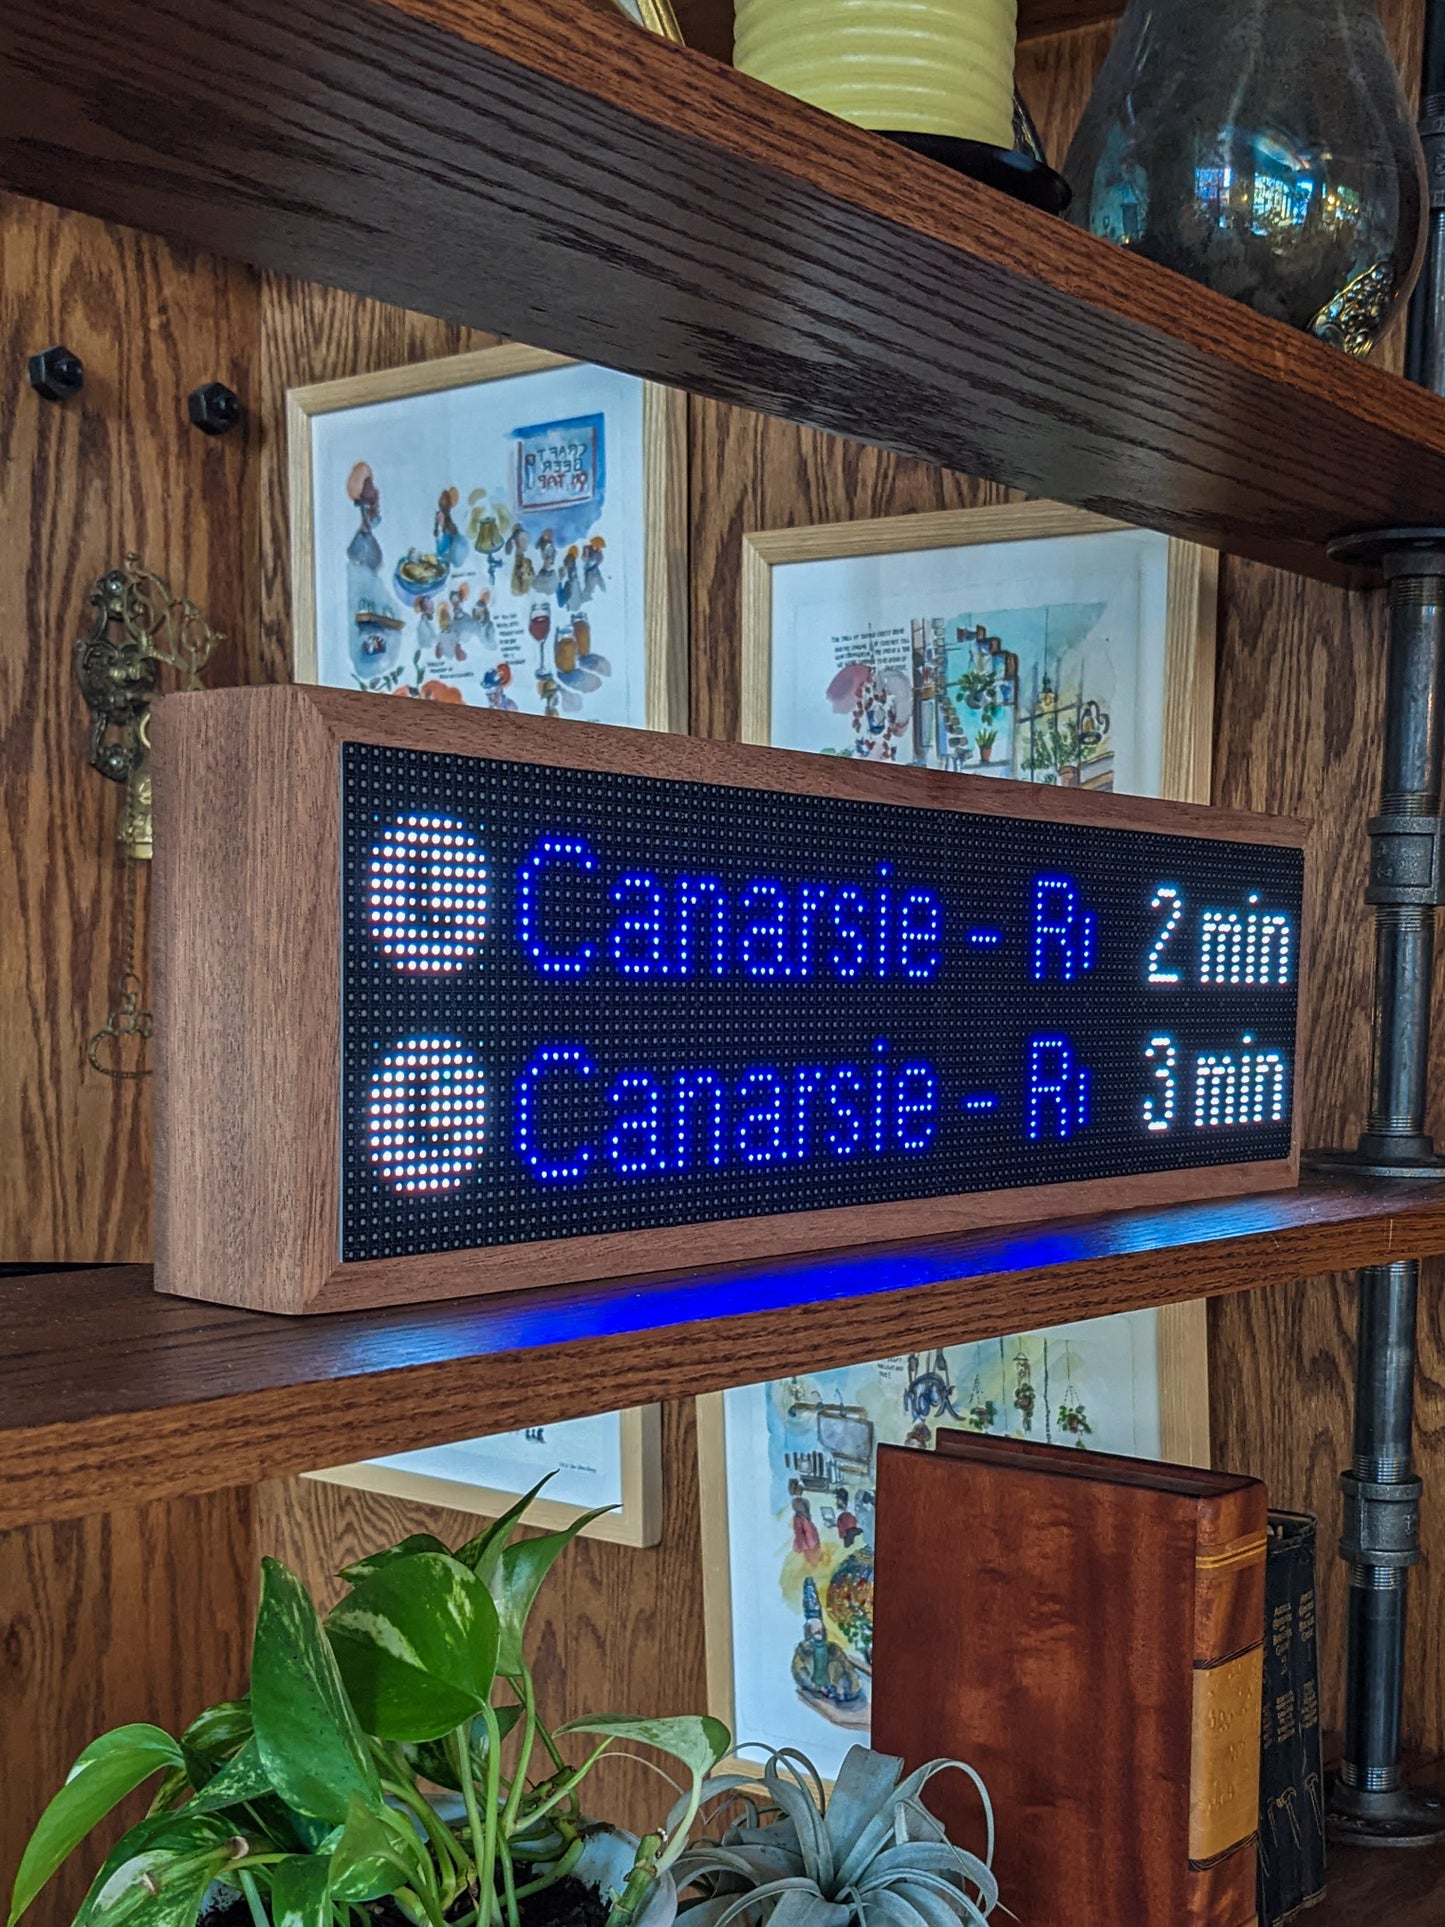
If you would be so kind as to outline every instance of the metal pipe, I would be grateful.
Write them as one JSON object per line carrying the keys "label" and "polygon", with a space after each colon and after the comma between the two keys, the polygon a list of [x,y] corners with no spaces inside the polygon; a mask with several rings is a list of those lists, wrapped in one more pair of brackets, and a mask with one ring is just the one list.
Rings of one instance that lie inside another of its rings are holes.
{"label": "metal pipe", "polygon": [[1368,1795],[1394,1792],[1402,1783],[1400,1756],[1406,1613],[1405,1571],[1419,1560],[1418,1525],[1420,1482],[1413,1477],[1411,1454],[1415,1367],[1415,1333],[1418,1266],[1412,1261],[1363,1270],[1358,1279],[1359,1337],[1353,1465],[1343,1480],[1345,1516],[1341,1550],[1349,1569],[1345,1738],[1341,1775],[1342,1787]]}
{"label": "metal pipe", "polygon": [[1403,544],[1384,556],[1389,588],[1389,629],[1381,815],[1369,824],[1373,847],[1368,900],[1376,905],[1376,964],[1372,1043],[1371,1108],[1359,1154],[1373,1163],[1431,1160],[1434,1147],[1425,1130],[1435,918],[1434,890],[1410,888],[1433,847],[1433,822],[1439,815],[1445,670],[1445,553]]}
{"label": "metal pipe", "polygon": [[[1445,734],[1445,530],[1399,529],[1357,538],[1338,550],[1382,562],[1388,583],[1389,627],[1381,813],[1370,822],[1371,856],[1366,896],[1376,913],[1376,975],[1372,1030],[1371,1100],[1367,1128],[1351,1160],[1358,1170],[1440,1180],[1445,1170],[1425,1129],[1436,908],[1445,900],[1445,838],[1440,813]],[[1445,1832],[1445,1808],[1439,1797],[1403,1786],[1401,1747],[1408,1567],[1420,1561],[1418,1528],[1421,1487],[1411,1464],[1419,1264],[1406,1260],[1360,1272],[1352,1466],[1341,1478],[1344,1512],[1340,1552],[1349,1572],[1344,1757],[1330,1803],[1333,1830],[1382,1844],[1424,1844]]]}
{"label": "metal pipe", "polygon": [[[1445,531],[1399,530],[1365,540],[1361,550],[1383,561],[1389,590],[1386,726],[1380,815],[1370,824],[1371,860],[1367,898],[1377,913],[1370,1112],[1354,1159],[1361,1169],[1438,1176],[1443,1172],[1426,1129],[1435,912],[1445,898],[1442,870],[1442,710],[1445,706]],[[1418,1264],[1409,1260],[1359,1273],[1353,1464],[1341,1480],[1345,1509],[1340,1550],[1349,1571],[1344,1758],[1331,1803],[1334,1829],[1381,1844],[1425,1844],[1445,1833],[1445,1805],[1437,1793],[1407,1790],[1402,1784],[1401,1745],[1408,1567],[1420,1560],[1418,1525],[1421,1486],[1412,1464]],[[1426,155],[1430,201],[1425,265],[1409,313],[1406,376],[1438,393],[1445,393],[1445,0],[1428,0],[1421,82],[1420,132]]]}

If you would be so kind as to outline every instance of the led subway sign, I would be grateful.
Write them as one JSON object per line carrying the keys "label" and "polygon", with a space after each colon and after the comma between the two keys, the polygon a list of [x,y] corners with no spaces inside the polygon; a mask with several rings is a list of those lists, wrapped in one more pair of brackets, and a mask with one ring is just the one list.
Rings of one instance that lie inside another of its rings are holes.
{"label": "led subway sign", "polygon": [[161,1289],[284,1313],[344,1309],[659,1271],[1272,1189],[1296,1181],[1296,1007],[1307,954],[1305,825],[1168,803],[293,686],[187,693],[160,706],[154,732],[157,1281]]}
{"label": "led subway sign", "polygon": [[1290,1158],[1303,861],[1299,845],[1040,819],[1020,788],[1018,817],[986,813],[702,782],[346,742],[342,746],[342,1107],[340,1205],[342,1263],[741,1221],[1214,1168],[1279,1167]]}

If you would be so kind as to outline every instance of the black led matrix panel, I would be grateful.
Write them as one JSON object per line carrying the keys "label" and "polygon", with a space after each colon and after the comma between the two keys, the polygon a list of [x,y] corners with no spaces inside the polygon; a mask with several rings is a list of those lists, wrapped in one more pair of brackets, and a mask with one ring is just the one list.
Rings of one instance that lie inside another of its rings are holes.
{"label": "black led matrix panel", "polygon": [[342,1004],[341,1259],[351,1262],[1286,1158],[1291,1154],[1303,856],[1299,847],[959,812],[346,742],[342,760]]}

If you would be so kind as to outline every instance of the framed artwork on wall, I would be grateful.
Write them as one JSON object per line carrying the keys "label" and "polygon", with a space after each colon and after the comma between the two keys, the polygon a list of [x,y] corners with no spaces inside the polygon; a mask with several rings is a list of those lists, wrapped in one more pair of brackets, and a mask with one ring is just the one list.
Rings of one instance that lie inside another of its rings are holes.
{"label": "framed artwork on wall", "polygon": [[652,1405],[391,1455],[376,1460],[318,1470],[306,1476],[464,1513],[498,1517],[547,1473],[556,1473],[527,1514],[528,1523],[554,1530],[570,1524],[580,1513],[599,1506],[616,1507],[582,1529],[585,1536],[633,1546],[655,1545],[661,1536],[661,1470],[660,1407]]}
{"label": "framed artwork on wall", "polygon": [[[1211,552],[1081,511],[1033,502],[760,533],[744,537],[742,712],[744,739],[786,748],[1046,783],[1203,801],[1209,797],[1217,561]],[[1207,1465],[1209,1458],[1206,1325],[1202,1301],[772,1382],[698,1401],[710,1704],[741,1739],[800,1746],[828,1775],[868,1726],[873,1456],[880,1442],[929,1446],[939,1424]]]}
{"label": "framed artwork on wall", "polygon": [[[1186,1432],[1196,1381],[1184,1350],[1160,1348],[1151,1314],[1128,1314],[852,1366],[816,1368],[697,1399],[708,1707],[749,1748],[797,1747],[831,1780],[851,1744],[868,1741],[870,1727],[875,1466],[880,1443],[930,1449],[941,1427],[1159,1458],[1165,1437]],[[757,1768],[760,1750],[739,1757],[739,1766]]]}
{"label": "framed artwork on wall", "polygon": [[949,511],[746,535],[743,548],[742,729],[744,741],[994,776],[1197,801],[1208,801],[1217,567],[1214,552],[1055,503],[1028,504]]}
{"label": "framed artwork on wall", "polygon": [[687,535],[684,395],[613,371],[510,343],[468,354],[290,390],[288,405],[295,678],[324,685],[637,727],[687,728]]}

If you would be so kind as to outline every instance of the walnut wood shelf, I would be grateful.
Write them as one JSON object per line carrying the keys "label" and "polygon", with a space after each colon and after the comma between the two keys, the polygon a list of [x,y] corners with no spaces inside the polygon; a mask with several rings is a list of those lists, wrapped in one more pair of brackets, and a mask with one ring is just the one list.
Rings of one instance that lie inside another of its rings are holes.
{"label": "walnut wood shelf", "polygon": [[1189,1298],[1233,1292],[1384,1260],[1445,1252],[1445,1186],[1325,1183],[1255,1197],[1075,1219],[957,1237],[395,1310],[294,1320],[156,1295],[145,1266],[0,1279],[0,1528],[243,1483],[474,1434],[744,1384],[817,1359],[820,1350],[846,1362]]}
{"label": "walnut wood shelf", "polygon": [[1332,1845],[1328,1848],[1326,1892],[1321,1902],[1298,1916],[1302,1927],[1438,1927],[1445,1918],[1445,1845],[1412,1851]]}
{"label": "walnut wood shelf", "polygon": [[609,12],[587,12],[585,57],[558,58],[563,18],[550,0],[168,0],[71,0],[58,57],[53,0],[9,0],[0,13],[0,185],[274,269],[489,329],[1306,572],[1330,575],[1323,545],[1342,531],[1405,521],[1445,523],[1445,401],[752,81],[702,53],[662,43]]}

